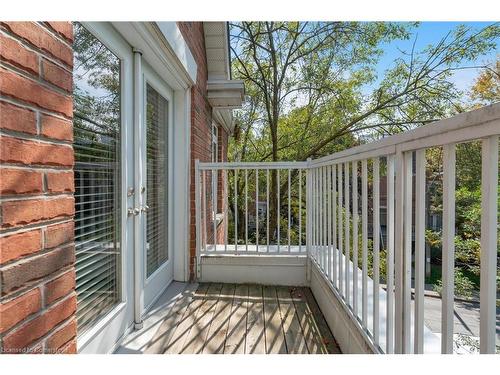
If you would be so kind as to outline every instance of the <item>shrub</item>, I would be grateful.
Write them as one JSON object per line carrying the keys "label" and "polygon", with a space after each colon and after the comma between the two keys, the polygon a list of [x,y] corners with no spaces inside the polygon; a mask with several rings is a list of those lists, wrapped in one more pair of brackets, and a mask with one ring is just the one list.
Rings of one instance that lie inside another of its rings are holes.
{"label": "shrub", "polygon": [[[465,276],[459,268],[455,268],[454,276],[455,296],[467,298],[470,298],[474,289],[474,284],[469,278]],[[440,278],[434,286],[433,290],[442,295],[442,281]]]}

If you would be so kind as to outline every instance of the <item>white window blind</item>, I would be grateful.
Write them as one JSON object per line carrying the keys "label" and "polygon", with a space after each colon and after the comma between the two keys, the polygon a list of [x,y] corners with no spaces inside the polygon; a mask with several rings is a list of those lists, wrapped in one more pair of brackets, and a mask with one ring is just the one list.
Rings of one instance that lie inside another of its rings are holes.
{"label": "white window blind", "polygon": [[147,111],[146,115],[147,125],[147,204],[149,207],[146,217],[147,261],[146,269],[148,277],[168,260],[168,229],[167,225],[168,215],[168,141],[168,102],[156,91],[149,85],[147,85]]}
{"label": "white window blind", "polygon": [[74,23],[74,97],[75,209],[76,290],[77,294],[77,319],[79,335],[84,332],[113,307],[119,300],[120,224],[120,61],[111,51],[80,24]]}

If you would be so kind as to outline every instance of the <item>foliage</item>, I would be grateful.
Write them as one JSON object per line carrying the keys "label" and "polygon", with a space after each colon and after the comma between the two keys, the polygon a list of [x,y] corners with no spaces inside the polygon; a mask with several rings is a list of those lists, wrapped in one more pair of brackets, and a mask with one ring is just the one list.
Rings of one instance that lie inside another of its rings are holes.
{"label": "foliage", "polygon": [[[402,51],[400,56],[381,76],[377,76],[377,66],[385,44],[395,40],[407,40],[418,32],[418,23],[362,22],[238,22],[230,25],[233,78],[244,80],[247,94],[243,109],[237,113],[235,136],[229,146],[231,160],[236,161],[304,160],[333,153],[379,137],[403,131],[468,109],[468,104],[463,101],[464,96],[452,80],[453,74],[467,64],[472,68],[479,68],[474,63],[481,56],[496,48],[500,31],[497,23],[479,30],[460,25],[435,45],[416,51],[416,36],[411,51]],[[276,233],[277,197],[278,185],[272,172],[270,208],[272,233]],[[473,182],[478,180],[472,168],[460,176]],[[282,180],[280,190],[283,195],[287,185]],[[430,186],[439,194],[439,185]],[[238,181],[238,191],[242,191],[243,185]],[[435,210],[439,212],[440,206],[436,200]],[[291,179],[296,182],[297,176],[294,172]]]}
{"label": "foliage", "polygon": [[[456,145],[456,178],[457,188],[455,194],[455,229],[456,235],[454,239],[455,249],[455,264],[462,272],[464,277],[468,277],[475,287],[479,289],[479,282],[474,281],[479,278],[480,270],[480,256],[481,250],[480,246],[481,228],[481,143],[476,141]],[[426,157],[427,163],[427,196],[429,200],[428,211],[433,214],[442,214],[442,148],[427,149]],[[434,262],[440,261],[442,232],[428,229],[426,233],[426,241],[431,249],[431,256]],[[497,211],[500,212],[500,201]],[[498,248],[500,256],[500,241]]]}
{"label": "foliage", "polygon": [[[451,79],[454,73],[468,63],[496,48],[500,30],[496,23],[478,31],[461,25],[435,45],[420,50],[402,51],[400,56],[381,78],[376,75],[376,65],[382,53],[384,44],[397,39],[409,39],[417,24],[370,22],[244,22],[231,24],[231,37],[234,77],[244,79],[251,102],[245,105],[241,114],[247,113],[247,105],[252,108],[252,116],[238,115],[239,125],[243,132],[250,127],[251,143],[240,139],[235,145],[237,149],[248,148],[247,160],[303,160],[324,155],[370,138],[369,130],[379,135],[391,134],[466,110],[462,94]],[[346,146],[342,138],[351,139]]]}
{"label": "foliage", "polygon": [[476,79],[474,85],[472,86],[470,95],[471,99],[475,101],[475,106],[478,107],[500,101],[500,58],[497,57],[496,63],[486,67],[479,75]]}
{"label": "foliage", "polygon": [[74,33],[75,37],[73,46],[74,50],[74,88],[73,92],[74,102],[75,121],[79,122],[79,128],[87,128],[93,132],[104,135],[114,135],[119,125],[120,111],[120,61],[111,51],[80,24],[75,21],[74,26]]}
{"label": "foliage", "polygon": [[[474,285],[462,272],[460,268],[456,267],[454,274],[454,285],[455,295],[461,297],[470,298],[474,289]],[[442,280],[438,280],[436,285],[434,285],[434,290],[441,295],[442,291]]]}

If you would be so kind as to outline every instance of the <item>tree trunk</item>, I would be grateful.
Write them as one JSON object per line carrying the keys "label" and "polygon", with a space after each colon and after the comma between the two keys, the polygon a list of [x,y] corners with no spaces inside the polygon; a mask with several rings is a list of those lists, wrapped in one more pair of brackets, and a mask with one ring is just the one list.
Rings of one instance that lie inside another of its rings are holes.
{"label": "tree trunk", "polygon": [[[278,213],[279,211],[277,195],[278,189],[277,178],[277,174],[280,170],[271,170],[270,203],[270,211],[269,236],[270,240],[277,241],[277,233]],[[273,123],[271,127],[272,149],[272,161],[274,162],[278,161],[278,149],[277,126],[277,120],[274,125]]]}

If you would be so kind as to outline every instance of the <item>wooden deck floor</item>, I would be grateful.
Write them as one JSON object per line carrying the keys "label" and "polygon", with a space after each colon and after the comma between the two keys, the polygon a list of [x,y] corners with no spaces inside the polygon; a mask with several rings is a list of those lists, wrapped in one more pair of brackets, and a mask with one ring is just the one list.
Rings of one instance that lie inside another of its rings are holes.
{"label": "wooden deck floor", "polygon": [[207,283],[201,283],[177,300],[154,336],[145,352],[173,354],[184,353],[212,353],[229,354],[236,353],[261,354],[268,353],[313,354],[340,353],[339,348],[330,331],[309,289],[300,287],[285,287]]}

